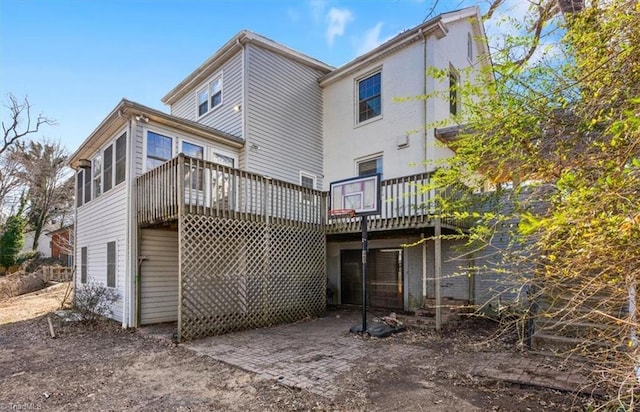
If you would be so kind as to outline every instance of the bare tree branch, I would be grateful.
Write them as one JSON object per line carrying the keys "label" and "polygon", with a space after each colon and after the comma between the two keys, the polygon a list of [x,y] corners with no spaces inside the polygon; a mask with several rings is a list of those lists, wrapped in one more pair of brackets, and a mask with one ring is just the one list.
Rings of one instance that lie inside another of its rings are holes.
{"label": "bare tree branch", "polygon": [[493,0],[486,14],[482,17],[484,21],[489,20],[497,9],[504,1],[505,0]]}
{"label": "bare tree branch", "polygon": [[[55,121],[46,117],[39,113],[32,128],[31,109],[31,105],[27,97],[21,102],[13,95],[9,93],[8,98],[9,103],[4,106],[9,110],[10,118],[8,127],[2,120],[3,136],[3,142],[0,148],[0,156],[11,146],[23,137],[30,134],[37,133],[41,125],[56,125]],[[20,124],[24,122],[24,117],[26,117],[26,124],[23,128]]]}

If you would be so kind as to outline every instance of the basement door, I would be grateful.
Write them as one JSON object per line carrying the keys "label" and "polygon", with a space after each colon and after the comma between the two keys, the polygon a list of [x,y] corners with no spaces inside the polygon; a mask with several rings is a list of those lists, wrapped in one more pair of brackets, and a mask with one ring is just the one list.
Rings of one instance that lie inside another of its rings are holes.
{"label": "basement door", "polygon": [[[367,275],[367,305],[374,307],[399,310],[403,310],[403,289],[404,279],[401,249],[370,249],[368,254]],[[343,304],[362,305],[362,250],[341,250],[341,300]]]}
{"label": "basement door", "polygon": [[140,321],[142,325],[166,322],[173,322],[178,320],[178,284],[179,280],[178,271],[178,234],[176,230],[141,229],[140,257],[145,257],[140,266],[140,292],[139,299]]}

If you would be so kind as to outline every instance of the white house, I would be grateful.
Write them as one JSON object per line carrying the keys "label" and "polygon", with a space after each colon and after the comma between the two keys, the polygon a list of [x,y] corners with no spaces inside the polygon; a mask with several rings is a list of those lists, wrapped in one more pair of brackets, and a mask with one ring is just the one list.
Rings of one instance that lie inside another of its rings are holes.
{"label": "white house", "polygon": [[[76,287],[93,280],[116,290],[120,297],[111,315],[126,327],[177,320],[180,339],[191,339],[213,334],[295,320],[325,312],[327,276],[336,303],[358,303],[350,284],[354,281],[359,230],[353,225],[327,225],[327,186],[333,181],[374,172],[383,173],[384,213],[372,218],[372,303],[384,308],[405,309],[420,308],[433,289],[435,262],[442,258],[442,272],[452,280],[442,284],[445,295],[473,301],[475,285],[466,277],[454,277],[459,265],[449,259],[453,245],[442,244],[442,255],[432,243],[422,248],[404,249],[400,246],[434,232],[428,210],[413,207],[425,197],[400,202],[419,179],[426,179],[433,166],[410,166],[451,155],[447,149],[436,144],[435,130],[423,125],[446,118],[462,104],[458,99],[433,99],[396,103],[393,98],[420,95],[438,89],[449,90],[448,82],[439,83],[424,74],[428,66],[448,69],[454,82],[467,66],[478,70],[489,63],[482,24],[476,7],[441,15],[405,32],[337,69],[250,31],[239,32],[162,99],[170,108],[170,115],[123,99],[70,158],[76,173]],[[457,222],[445,222],[441,230],[454,230]]]}
{"label": "white house", "polygon": [[[449,156],[453,153],[437,139],[434,125],[460,113],[463,102],[454,87],[462,82],[475,80],[463,76],[476,76],[490,64],[482,23],[477,8],[468,8],[439,16],[400,34],[371,51],[323,76],[320,83],[323,89],[324,161],[325,183],[342,179],[346,177],[378,173],[382,175],[382,215],[369,217],[370,234],[369,294],[371,305],[396,310],[410,310],[423,307],[425,299],[435,298],[435,277],[442,277],[441,296],[468,302],[476,302],[476,291],[483,295],[486,285],[477,284],[470,270],[465,269],[473,262],[454,259],[460,253],[454,247],[462,241],[443,241],[441,246],[430,240],[412,248],[403,248],[403,244],[413,244],[434,234],[434,221],[416,218],[425,212],[415,209],[421,202],[428,203],[428,193],[409,195],[417,190],[412,184],[426,183],[438,160]],[[361,247],[357,225],[353,225],[353,237],[330,230],[327,240],[327,269],[331,288],[340,303],[361,303],[361,261],[359,253]],[[426,74],[428,67],[450,72],[448,78],[441,82]],[[444,98],[414,98],[420,95],[438,95]],[[457,227],[444,224],[444,233]],[[441,262],[435,263],[439,254]]]}

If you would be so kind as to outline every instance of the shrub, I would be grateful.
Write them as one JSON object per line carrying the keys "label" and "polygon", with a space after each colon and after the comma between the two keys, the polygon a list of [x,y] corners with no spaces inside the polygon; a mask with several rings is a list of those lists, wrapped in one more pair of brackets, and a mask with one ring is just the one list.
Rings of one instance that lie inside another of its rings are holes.
{"label": "shrub", "polygon": [[86,284],[79,286],[76,291],[75,300],[75,308],[79,313],[83,322],[87,324],[94,325],[112,314],[111,306],[119,299],[119,295],[114,289],[106,287],[101,283],[91,280],[89,280]]}

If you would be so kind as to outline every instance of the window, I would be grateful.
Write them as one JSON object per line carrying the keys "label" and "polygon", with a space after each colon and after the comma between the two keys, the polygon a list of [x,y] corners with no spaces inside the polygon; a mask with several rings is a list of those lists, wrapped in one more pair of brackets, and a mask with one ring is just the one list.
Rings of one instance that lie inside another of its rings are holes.
{"label": "window", "polygon": [[154,132],[148,131],[147,134],[147,150],[146,169],[149,170],[154,168],[160,165],[172,157],[172,138],[158,134]]}
{"label": "window", "polygon": [[197,96],[198,116],[202,116],[222,104],[222,97],[223,81],[221,75],[208,84],[207,86],[197,92]]}
{"label": "window", "polygon": [[97,198],[100,196],[102,187],[102,160],[101,156],[97,156],[97,157],[93,159],[92,165],[93,173],[93,189],[94,193],[93,198]]}
{"label": "window", "polygon": [[80,170],[77,174],[76,179],[76,206],[78,207],[82,206],[83,202],[83,187],[84,181],[83,183],[84,170]]}
{"label": "window", "polygon": [[115,157],[115,186],[121,183],[125,180],[126,172],[126,132],[116,140],[115,149],[116,154]]}
{"label": "window", "polygon": [[206,88],[198,92],[198,116],[202,116],[208,112],[208,91]]}
{"label": "window", "polygon": [[458,87],[459,77],[457,72],[451,67],[449,71],[449,104],[450,114],[454,116],[458,114],[459,97],[458,96]]}
{"label": "window", "polygon": [[381,115],[381,73],[379,72],[358,82],[358,99],[359,103],[358,116],[358,122],[363,122]]}
{"label": "window", "polygon": [[235,159],[233,158],[219,153],[213,152],[212,155],[212,161],[217,164],[230,167],[235,167]]}
{"label": "window", "polygon": [[473,61],[473,41],[471,33],[468,33],[467,36],[467,56],[469,61]]}
{"label": "window", "polygon": [[382,156],[377,157],[357,162],[357,168],[358,176],[369,176],[373,175],[378,174],[382,175]]}
{"label": "window", "polygon": [[[300,171],[300,185],[305,188],[316,189],[316,176]],[[314,198],[313,194],[305,192],[301,193],[301,201],[306,202],[312,202]]]}
{"label": "window", "polygon": [[211,109],[215,108],[222,103],[222,78],[220,77],[212,82],[210,86],[210,98],[211,104],[210,102]]}
{"label": "window", "polygon": [[83,284],[87,282],[87,247],[82,247],[81,250],[81,283],[84,283]]}
{"label": "window", "polygon": [[107,287],[116,287],[116,242],[107,242]]}
{"label": "window", "polygon": [[[126,170],[126,133],[118,138],[114,145],[113,143],[106,147],[103,152],[102,192],[105,193],[115,186],[124,181]],[[115,152],[115,159],[114,156],[114,150]]]}
{"label": "window", "polygon": [[91,199],[91,168],[87,168],[83,170],[84,180],[84,203],[88,203]]}
{"label": "window", "polygon": [[109,145],[104,151],[103,155],[104,161],[103,180],[104,184],[103,189],[105,193],[111,189],[113,182],[113,146]]}
{"label": "window", "polygon": [[[195,164],[191,166],[187,165],[185,167],[186,175],[185,173],[186,186],[196,190],[204,190],[204,175],[202,167],[198,168]],[[198,159],[204,159],[204,147],[187,142],[182,142],[182,152],[187,156]]]}

